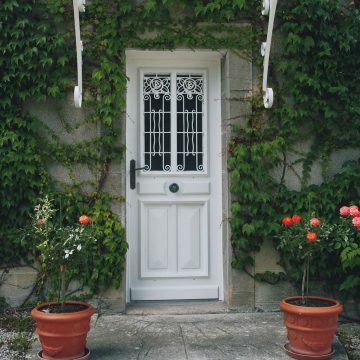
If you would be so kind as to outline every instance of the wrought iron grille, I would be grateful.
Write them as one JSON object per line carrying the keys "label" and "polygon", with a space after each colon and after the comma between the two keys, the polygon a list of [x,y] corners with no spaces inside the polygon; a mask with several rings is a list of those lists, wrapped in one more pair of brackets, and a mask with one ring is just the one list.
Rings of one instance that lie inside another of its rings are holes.
{"label": "wrought iron grille", "polygon": [[204,169],[204,74],[181,74],[171,73],[169,74],[144,74],[143,79],[143,110],[144,132],[144,153],[145,171],[180,172],[189,171],[201,173]]}
{"label": "wrought iron grille", "polygon": [[162,75],[150,74],[144,76],[143,85],[144,115],[144,134],[145,138],[144,144],[145,166],[148,171],[171,171],[171,75]]}
{"label": "wrought iron grille", "polygon": [[203,79],[202,75],[177,75],[176,81],[177,93],[176,92],[177,100],[177,171],[203,171],[203,95]]}

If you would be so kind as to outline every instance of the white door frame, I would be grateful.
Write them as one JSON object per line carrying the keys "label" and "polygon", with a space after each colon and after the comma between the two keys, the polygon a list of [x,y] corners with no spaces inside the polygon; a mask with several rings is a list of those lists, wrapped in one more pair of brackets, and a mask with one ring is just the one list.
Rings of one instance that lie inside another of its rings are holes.
{"label": "white door frame", "polygon": [[[219,52],[203,50],[193,51],[186,50],[164,51],[128,50],[126,52],[127,75],[128,77],[128,64],[134,60],[165,60],[169,61],[169,67],[171,67],[171,61],[188,60],[197,62],[201,62],[217,61],[218,65],[214,75],[217,83],[219,98],[213,109],[217,112],[214,118],[217,121],[216,126],[219,131],[216,141],[216,145],[218,152],[220,169],[216,175],[217,178],[216,185],[220,187],[219,193],[220,197],[218,204],[219,208],[217,212],[219,219],[219,227],[221,223],[222,205],[222,177],[221,144],[221,80],[220,63],[221,55]],[[139,84],[132,84],[132,90],[127,92],[127,96],[126,101],[127,105],[126,110],[126,205],[126,234],[129,245],[129,250],[127,254],[126,277],[126,302],[130,302],[130,273],[131,265],[130,248],[132,245],[130,230],[132,221],[130,208],[131,204],[130,200],[136,190],[130,190],[130,175],[129,166],[130,160],[134,158],[134,154],[129,149],[127,141],[131,138],[128,123],[139,120],[132,118],[132,114],[139,114],[139,105],[137,101],[134,101],[134,86],[139,97]],[[219,301],[224,300],[223,267],[223,240],[219,237],[216,247],[216,256],[217,268],[219,272]],[[222,238],[222,231],[220,229],[219,233]]]}

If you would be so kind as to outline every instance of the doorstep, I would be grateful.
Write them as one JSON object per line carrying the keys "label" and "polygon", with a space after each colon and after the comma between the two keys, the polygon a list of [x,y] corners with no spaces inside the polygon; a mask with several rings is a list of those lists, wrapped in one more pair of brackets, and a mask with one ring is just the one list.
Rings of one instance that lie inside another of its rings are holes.
{"label": "doorstep", "polygon": [[232,312],[229,308],[224,302],[220,301],[135,301],[130,303],[126,307],[126,314],[129,315],[179,315],[202,314],[218,314]]}

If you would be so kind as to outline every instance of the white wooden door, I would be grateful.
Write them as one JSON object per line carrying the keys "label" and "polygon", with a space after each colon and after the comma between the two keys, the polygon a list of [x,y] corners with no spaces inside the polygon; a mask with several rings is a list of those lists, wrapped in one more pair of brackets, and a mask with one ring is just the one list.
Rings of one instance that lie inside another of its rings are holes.
{"label": "white wooden door", "polygon": [[126,65],[128,80],[127,96],[126,151],[127,171],[127,233],[129,244],[127,276],[128,300],[223,299],[222,284],[221,187],[221,146],[220,55],[214,52],[196,52],[180,51],[170,52],[128,51]]}

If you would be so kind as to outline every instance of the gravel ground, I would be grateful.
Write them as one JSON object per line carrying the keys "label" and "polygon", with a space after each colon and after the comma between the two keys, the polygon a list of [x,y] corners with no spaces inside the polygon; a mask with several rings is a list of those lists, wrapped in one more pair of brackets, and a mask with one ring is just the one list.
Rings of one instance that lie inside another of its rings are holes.
{"label": "gravel ground", "polygon": [[349,360],[360,360],[360,323],[347,323],[345,324],[340,324],[338,327],[338,335],[341,342],[348,352]]}
{"label": "gravel ground", "polygon": [[[32,355],[27,355],[10,349],[9,346],[12,340],[19,336],[19,333],[18,333],[14,331],[10,331],[0,328],[0,360],[21,360],[30,359]],[[35,340],[33,333],[23,333],[23,335],[27,337],[30,341]]]}
{"label": "gravel ground", "polygon": [[35,339],[34,328],[34,324],[32,320],[29,316],[27,310],[19,310],[8,308],[0,314],[0,360],[24,360],[32,358],[26,355],[27,350]]}

